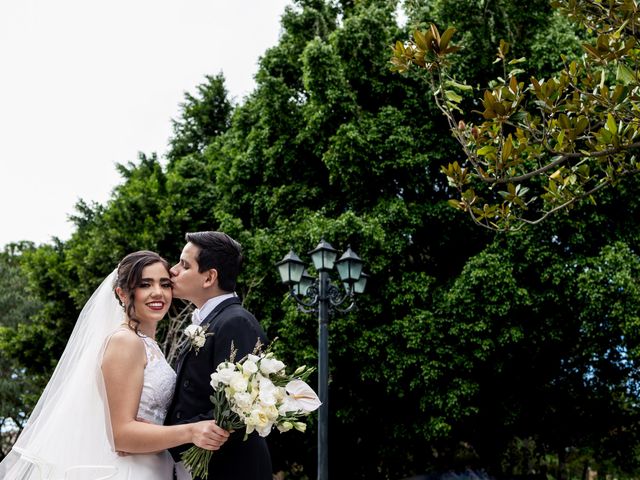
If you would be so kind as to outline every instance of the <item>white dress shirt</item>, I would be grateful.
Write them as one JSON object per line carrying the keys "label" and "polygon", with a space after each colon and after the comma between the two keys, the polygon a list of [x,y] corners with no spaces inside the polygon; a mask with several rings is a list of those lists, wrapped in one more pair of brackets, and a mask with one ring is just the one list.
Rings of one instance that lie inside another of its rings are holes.
{"label": "white dress shirt", "polygon": [[205,303],[200,309],[196,308],[192,313],[192,324],[200,325],[205,318],[221,303],[226,300],[230,298],[237,297],[237,295],[234,291],[233,293],[223,294],[209,299]]}

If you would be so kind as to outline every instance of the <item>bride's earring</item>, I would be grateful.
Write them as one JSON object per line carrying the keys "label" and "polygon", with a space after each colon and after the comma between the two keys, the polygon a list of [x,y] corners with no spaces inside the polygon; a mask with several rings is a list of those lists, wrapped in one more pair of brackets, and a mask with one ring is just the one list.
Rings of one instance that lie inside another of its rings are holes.
{"label": "bride's earring", "polygon": [[116,296],[121,307],[122,306],[124,310],[126,307],[126,303],[127,297],[124,291],[119,287],[118,286],[115,290]]}

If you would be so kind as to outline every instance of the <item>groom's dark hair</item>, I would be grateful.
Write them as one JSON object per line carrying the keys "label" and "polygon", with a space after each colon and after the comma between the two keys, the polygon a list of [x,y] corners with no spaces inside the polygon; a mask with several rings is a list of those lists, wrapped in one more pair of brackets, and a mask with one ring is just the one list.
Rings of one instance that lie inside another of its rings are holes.
{"label": "groom's dark hair", "polygon": [[218,273],[218,280],[220,289],[224,291],[233,292],[236,287],[236,283],[243,261],[242,248],[239,242],[238,242],[225,233],[216,231],[205,231],[201,232],[186,233],[185,240],[197,246],[200,250],[196,260],[198,264],[198,271],[203,272],[210,269],[216,269]]}

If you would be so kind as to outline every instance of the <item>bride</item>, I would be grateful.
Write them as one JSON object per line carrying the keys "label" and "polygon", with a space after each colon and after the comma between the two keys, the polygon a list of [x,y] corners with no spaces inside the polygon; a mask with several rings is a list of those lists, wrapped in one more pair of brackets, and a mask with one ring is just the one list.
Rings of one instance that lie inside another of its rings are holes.
{"label": "bride", "polygon": [[64,352],[49,382],[9,455],[0,464],[0,478],[8,480],[107,480],[172,480],[174,464],[166,449],[187,443],[217,451],[230,435],[210,420],[191,424],[162,426],[177,378],[154,339],[157,325],[168,311],[172,298],[171,283],[168,262],[151,251],[138,251],[124,257],[114,272],[105,279],[83,308]]}

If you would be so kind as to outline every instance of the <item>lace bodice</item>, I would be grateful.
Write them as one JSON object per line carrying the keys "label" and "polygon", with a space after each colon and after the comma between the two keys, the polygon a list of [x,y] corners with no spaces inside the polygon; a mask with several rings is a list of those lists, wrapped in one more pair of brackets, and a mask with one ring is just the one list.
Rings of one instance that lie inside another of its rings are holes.
{"label": "lace bodice", "polygon": [[145,347],[147,359],[147,363],[144,372],[144,379],[142,392],[137,416],[143,419],[156,424],[163,424],[170,403],[172,398],[176,381],[176,374],[166,360],[163,354],[155,341],[148,337],[142,337]]}

